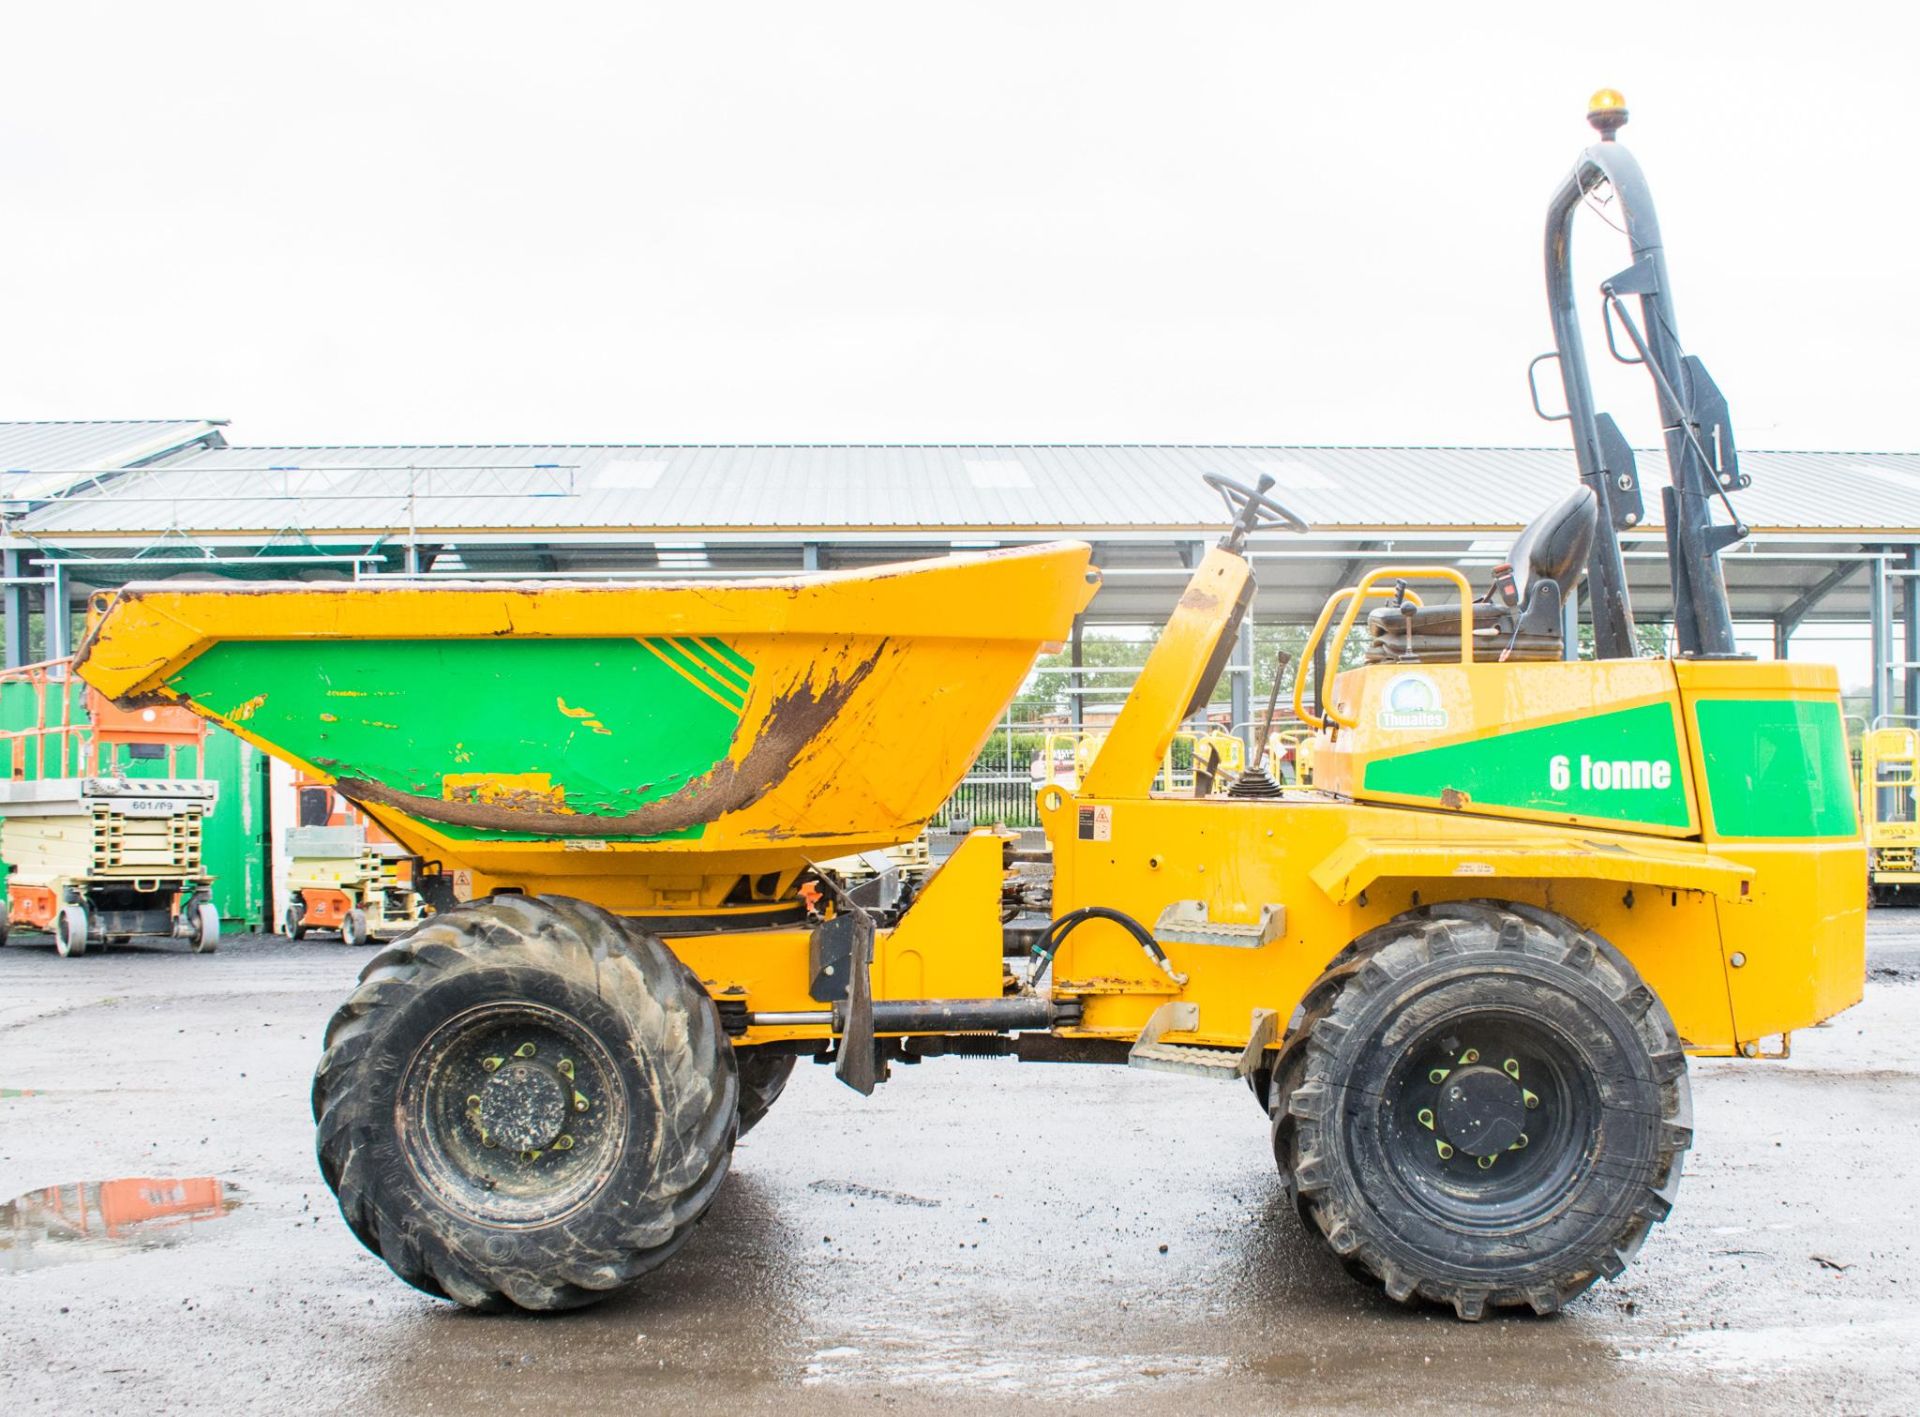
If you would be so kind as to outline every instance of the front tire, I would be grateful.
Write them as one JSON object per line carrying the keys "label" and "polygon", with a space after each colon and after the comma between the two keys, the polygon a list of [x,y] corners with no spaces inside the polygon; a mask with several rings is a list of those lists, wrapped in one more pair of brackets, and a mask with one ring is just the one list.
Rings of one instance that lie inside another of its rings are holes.
{"label": "front tire", "polygon": [[90,921],[85,907],[78,903],[69,903],[62,906],[55,920],[54,936],[57,953],[63,957],[80,957],[86,954],[89,941]]}
{"label": "front tire", "polygon": [[221,924],[218,908],[210,901],[202,900],[195,905],[192,918],[190,944],[192,952],[198,954],[212,953],[217,950]]}
{"label": "front tire", "polygon": [[1449,1303],[1461,1319],[1478,1320],[1490,1305],[1554,1312],[1603,1276],[1617,1276],[1672,1205],[1691,1134],[1691,1104],[1683,1050],[1667,1012],[1615,947],[1558,916],[1524,905],[1465,901],[1421,909],[1355,941],[1308,996],[1306,1016],[1275,1068],[1274,1151],[1303,1217],[1357,1276],[1377,1282],[1393,1300]]}
{"label": "front tire", "polygon": [[567,1309],[591,1303],[663,1263],[680,1247],[712,1201],[729,1167],[737,1106],[737,1073],[717,1009],[698,981],[661,942],[627,921],[578,900],[508,896],[454,908],[419,926],[370,962],[358,989],[332,1019],[313,1089],[320,1167],[355,1235],[408,1283],[471,1308]]}

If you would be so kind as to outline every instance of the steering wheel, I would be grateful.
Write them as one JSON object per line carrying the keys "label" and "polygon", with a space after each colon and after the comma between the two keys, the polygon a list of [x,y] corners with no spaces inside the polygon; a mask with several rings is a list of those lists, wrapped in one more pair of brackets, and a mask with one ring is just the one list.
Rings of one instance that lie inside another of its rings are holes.
{"label": "steering wheel", "polygon": [[1238,551],[1252,532],[1265,527],[1283,526],[1297,534],[1310,531],[1310,525],[1291,510],[1266,494],[1276,480],[1264,474],[1254,488],[1224,475],[1208,471],[1202,479],[1222,497],[1233,519],[1232,526],[1220,544],[1227,549]]}

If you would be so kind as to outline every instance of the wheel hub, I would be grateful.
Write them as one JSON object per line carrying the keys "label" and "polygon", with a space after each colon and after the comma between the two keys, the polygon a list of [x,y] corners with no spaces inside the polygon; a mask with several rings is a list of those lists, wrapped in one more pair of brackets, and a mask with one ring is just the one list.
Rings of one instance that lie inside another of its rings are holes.
{"label": "wheel hub", "polygon": [[517,1059],[494,1071],[481,1090],[478,1118],[483,1135],[500,1146],[519,1152],[538,1152],[551,1146],[559,1136],[568,1118],[571,1090],[555,1070],[540,1062]]}
{"label": "wheel hub", "polygon": [[1489,1157],[1512,1148],[1521,1138],[1525,1127],[1526,1101],[1518,1080],[1501,1070],[1487,1065],[1474,1065],[1451,1071],[1440,1085],[1435,1111],[1439,1131],[1456,1149],[1475,1157]]}

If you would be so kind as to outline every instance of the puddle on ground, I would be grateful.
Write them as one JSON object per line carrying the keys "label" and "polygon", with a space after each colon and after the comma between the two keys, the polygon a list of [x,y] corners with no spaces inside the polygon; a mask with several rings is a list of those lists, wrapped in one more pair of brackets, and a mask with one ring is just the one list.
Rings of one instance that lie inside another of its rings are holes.
{"label": "puddle on ground", "polygon": [[216,1177],[172,1178],[139,1177],[55,1186],[32,1191],[0,1207],[0,1274],[15,1274],[82,1260],[107,1258],[173,1246],[201,1222],[220,1219],[242,1204],[241,1189]]}

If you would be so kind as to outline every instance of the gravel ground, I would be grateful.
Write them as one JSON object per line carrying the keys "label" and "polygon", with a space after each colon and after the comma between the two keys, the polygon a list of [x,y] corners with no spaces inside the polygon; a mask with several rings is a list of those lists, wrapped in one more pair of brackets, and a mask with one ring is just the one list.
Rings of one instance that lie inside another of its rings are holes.
{"label": "gravel ground", "polygon": [[[1797,1406],[1853,1412],[1920,1410],[1920,1346],[1913,1343],[1920,1129],[1920,911],[1873,914],[1867,1002],[1796,1041],[1791,1061],[1695,1063],[1698,1138],[1676,1211],[1620,1282],[1601,1285],[1556,1320],[1504,1319],[1472,1327],[1377,1300],[1303,1237],[1279,1190],[1260,1117],[1241,1087],[1112,1069],[948,1060],[903,1069],[868,1102],[807,1067],[743,1146],[719,1202],[687,1248],[640,1290],[583,1313],[544,1318],[472,1316],[404,1288],[347,1233],[313,1165],[306,1093],[323,1023],[366,957],[330,943],[243,937],[208,958],[156,946],[65,961],[25,942],[0,951],[0,1202],[0,1299],[7,1346],[0,1401],[16,1410],[619,1411],[705,1407],[983,1411],[1117,1402],[1144,1411],[1307,1410],[1729,1412]],[[196,1211],[102,1236],[99,1207],[125,1209],[127,1200]],[[44,1188],[129,1178],[216,1178],[221,1190],[172,1184],[53,1195]]]}

